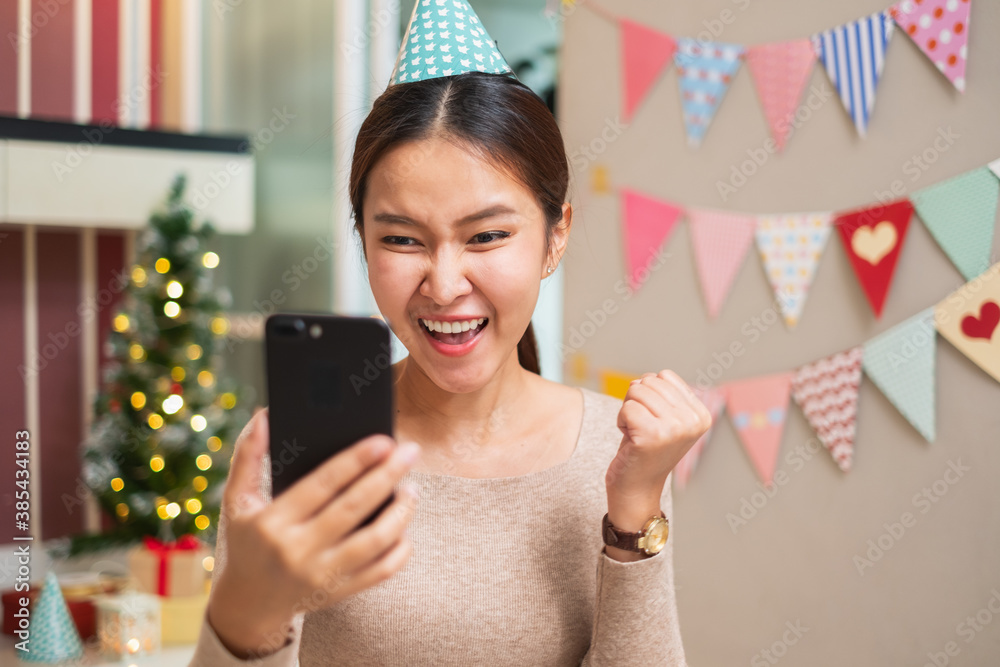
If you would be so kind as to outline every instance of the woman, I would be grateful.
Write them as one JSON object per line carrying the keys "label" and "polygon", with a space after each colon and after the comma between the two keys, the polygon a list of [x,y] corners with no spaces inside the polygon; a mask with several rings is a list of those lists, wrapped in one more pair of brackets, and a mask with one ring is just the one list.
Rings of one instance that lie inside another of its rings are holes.
{"label": "woman", "polygon": [[[270,502],[266,409],[257,413],[238,440],[225,493],[211,598],[192,665],[236,665],[253,656],[267,665],[393,665],[617,665],[629,663],[685,665],[673,587],[672,539],[658,552],[651,534],[647,553],[610,536],[641,532],[671,518],[670,471],[711,424],[711,416],[686,384],[671,372],[648,373],[630,386],[624,402],[584,389],[567,387],[541,378],[530,321],[542,281],[556,268],[566,248],[573,212],[566,200],[568,166],[561,135],[547,107],[530,90],[505,74],[468,73],[391,86],[377,101],[358,134],[349,192],[375,298],[383,317],[411,354],[394,365],[397,409],[395,431],[400,447],[384,436],[370,437],[335,456]],[[354,530],[394,489],[401,492],[370,526]],[[615,532],[603,532],[604,515]]]}

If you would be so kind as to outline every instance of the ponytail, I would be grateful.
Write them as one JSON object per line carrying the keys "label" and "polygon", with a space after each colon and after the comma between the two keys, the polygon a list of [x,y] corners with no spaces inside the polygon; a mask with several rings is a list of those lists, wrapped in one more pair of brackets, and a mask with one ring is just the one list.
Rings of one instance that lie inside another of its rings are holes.
{"label": "ponytail", "polygon": [[530,321],[528,326],[518,343],[517,349],[518,353],[518,359],[521,366],[534,373],[541,375],[536,341],[534,336],[532,323]]}

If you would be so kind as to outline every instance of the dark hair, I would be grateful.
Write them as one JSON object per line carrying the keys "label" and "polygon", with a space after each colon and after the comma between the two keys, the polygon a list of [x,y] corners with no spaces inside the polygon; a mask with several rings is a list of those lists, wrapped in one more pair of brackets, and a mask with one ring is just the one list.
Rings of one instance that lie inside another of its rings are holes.
{"label": "dark hair", "polygon": [[[553,115],[542,100],[523,84],[507,75],[470,72],[458,75],[392,85],[377,99],[359,131],[354,151],[349,186],[349,194],[357,230],[364,244],[362,207],[369,173],[386,152],[400,143],[437,136],[459,142],[489,160],[531,190],[543,212],[547,227],[547,250],[553,229],[561,219],[568,187],[569,171],[563,140]],[[517,344],[520,365],[533,372],[540,373],[537,347],[531,322]]]}

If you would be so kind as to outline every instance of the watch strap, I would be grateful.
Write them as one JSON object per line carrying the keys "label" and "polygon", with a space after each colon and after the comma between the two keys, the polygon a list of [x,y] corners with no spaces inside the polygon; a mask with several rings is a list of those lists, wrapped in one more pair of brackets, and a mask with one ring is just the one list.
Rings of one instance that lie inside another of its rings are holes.
{"label": "watch strap", "polygon": [[[624,531],[615,527],[610,521],[608,513],[606,513],[602,520],[602,533],[604,542],[606,545],[615,547],[621,549],[645,554],[644,550],[638,546],[639,539],[645,536],[645,531],[635,532]],[[667,518],[661,509],[659,516],[665,519]]]}

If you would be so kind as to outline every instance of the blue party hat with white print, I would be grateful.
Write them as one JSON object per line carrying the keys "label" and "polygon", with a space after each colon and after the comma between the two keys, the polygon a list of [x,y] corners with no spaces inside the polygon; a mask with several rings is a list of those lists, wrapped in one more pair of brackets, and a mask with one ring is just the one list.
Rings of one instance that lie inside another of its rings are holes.
{"label": "blue party hat with white print", "polygon": [[20,660],[25,663],[61,663],[81,658],[84,654],[82,642],[60,588],[57,576],[50,570],[46,576],[41,591],[31,607],[31,634],[27,652],[20,655]]}
{"label": "blue party hat with white print", "polygon": [[466,0],[417,0],[395,64],[390,85],[461,74],[466,72],[507,73],[513,76],[512,70],[500,53],[494,41],[489,35],[474,11]]}

